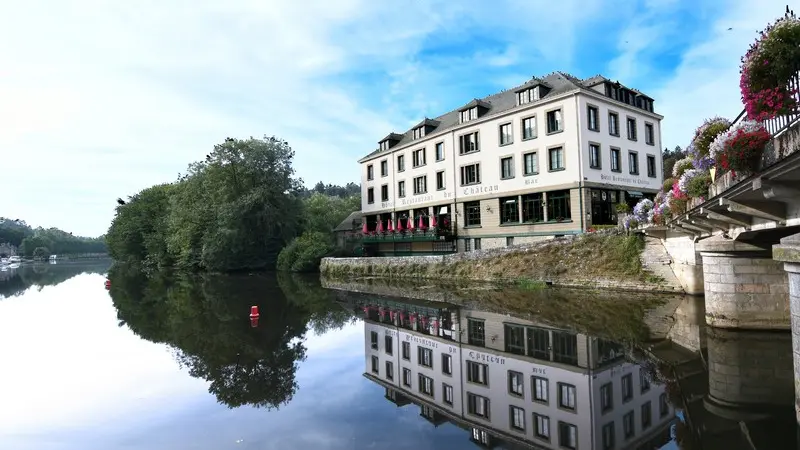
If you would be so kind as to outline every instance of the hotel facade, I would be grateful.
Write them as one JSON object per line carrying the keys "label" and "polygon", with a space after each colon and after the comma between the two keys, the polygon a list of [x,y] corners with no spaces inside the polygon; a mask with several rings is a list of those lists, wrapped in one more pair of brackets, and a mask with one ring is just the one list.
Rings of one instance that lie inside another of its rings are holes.
{"label": "hotel facade", "polygon": [[372,254],[438,253],[505,246],[561,235],[582,233],[595,225],[616,224],[616,203],[633,204],[641,198],[654,196],[662,185],[661,116],[654,112],[652,98],[599,75],[582,81],[560,71],[482,99],[474,99],[462,107],[434,119],[425,119],[403,134],[391,133],[379,142],[379,148],[361,159],[362,220],[366,234],[365,244],[372,244]]}
{"label": "hotel facade", "polygon": [[669,440],[669,428],[676,418],[664,387],[649,381],[648,374],[637,365],[626,362],[622,347],[612,342],[499,314],[459,308],[447,304],[419,306],[375,300],[361,303],[358,308],[364,311],[365,353],[365,377],[385,388],[385,397],[399,406],[419,405],[421,416],[435,425],[450,422],[468,431],[473,442],[483,447],[575,449],[616,449],[660,447]]}

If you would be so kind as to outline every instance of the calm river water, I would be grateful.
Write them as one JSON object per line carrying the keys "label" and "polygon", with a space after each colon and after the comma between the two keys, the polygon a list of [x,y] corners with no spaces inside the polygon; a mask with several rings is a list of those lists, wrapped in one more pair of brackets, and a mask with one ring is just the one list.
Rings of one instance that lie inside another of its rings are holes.
{"label": "calm river water", "polygon": [[[624,324],[623,330],[650,330],[600,336],[575,313],[571,323],[558,323],[492,306],[450,304],[323,289],[317,279],[283,275],[188,278],[143,278],[116,268],[109,274],[109,261],[26,266],[0,272],[0,450],[101,449],[415,449],[524,448],[583,449],[797,449],[791,368],[791,342],[787,333],[725,333],[703,327],[702,298],[665,299],[675,306],[667,319],[653,312],[640,315],[642,323]],[[260,307],[258,324],[248,318],[252,304]]]}

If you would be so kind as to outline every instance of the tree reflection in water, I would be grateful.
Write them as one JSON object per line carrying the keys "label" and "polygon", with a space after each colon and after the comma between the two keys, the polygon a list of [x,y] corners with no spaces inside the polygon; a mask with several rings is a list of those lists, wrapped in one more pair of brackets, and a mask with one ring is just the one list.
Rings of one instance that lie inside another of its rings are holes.
{"label": "tree reflection in water", "polygon": [[[153,276],[148,277],[123,266],[115,266],[110,270],[111,294],[121,325],[126,325],[137,335],[149,341],[168,344],[175,350],[176,359],[193,376],[209,381],[209,392],[215,395],[218,401],[231,408],[247,405],[274,409],[289,402],[298,388],[295,376],[298,362],[305,359],[306,349],[302,341],[309,329],[318,334],[341,327],[355,318],[336,304],[330,291],[323,289],[317,280],[287,274],[256,276],[203,275]],[[261,314],[258,327],[252,328],[248,317],[251,304],[258,306]]]}

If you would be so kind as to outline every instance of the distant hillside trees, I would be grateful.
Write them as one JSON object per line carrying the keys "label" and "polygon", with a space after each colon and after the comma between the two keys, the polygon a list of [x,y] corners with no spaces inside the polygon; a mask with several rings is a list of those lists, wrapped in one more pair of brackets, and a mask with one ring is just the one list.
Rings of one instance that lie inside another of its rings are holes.
{"label": "distant hillside trees", "polygon": [[49,254],[72,255],[107,252],[104,236],[94,238],[77,236],[57,228],[32,228],[25,221],[17,219],[11,219],[0,217],[0,247],[7,249],[3,244],[10,245],[17,249],[17,253],[26,257],[33,257],[37,248],[42,249],[36,254],[39,255],[43,252]]}

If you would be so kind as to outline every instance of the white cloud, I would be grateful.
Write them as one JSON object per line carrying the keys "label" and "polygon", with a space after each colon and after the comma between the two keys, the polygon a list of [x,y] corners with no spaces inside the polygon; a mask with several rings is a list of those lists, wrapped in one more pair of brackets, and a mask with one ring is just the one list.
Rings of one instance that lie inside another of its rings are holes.
{"label": "white cloud", "polygon": [[662,131],[663,145],[671,148],[677,145],[684,147],[688,145],[695,129],[707,118],[717,115],[733,119],[743,110],[739,88],[739,66],[741,57],[757,36],[757,32],[782,14],[785,9],[785,2],[776,0],[761,1],[758,8],[753,8],[752,3],[745,0],[727,3],[721,14],[707,24],[710,34],[704,41],[692,47],[683,54],[682,59],[673,76],[651,94],[656,100],[657,112],[665,116]]}

